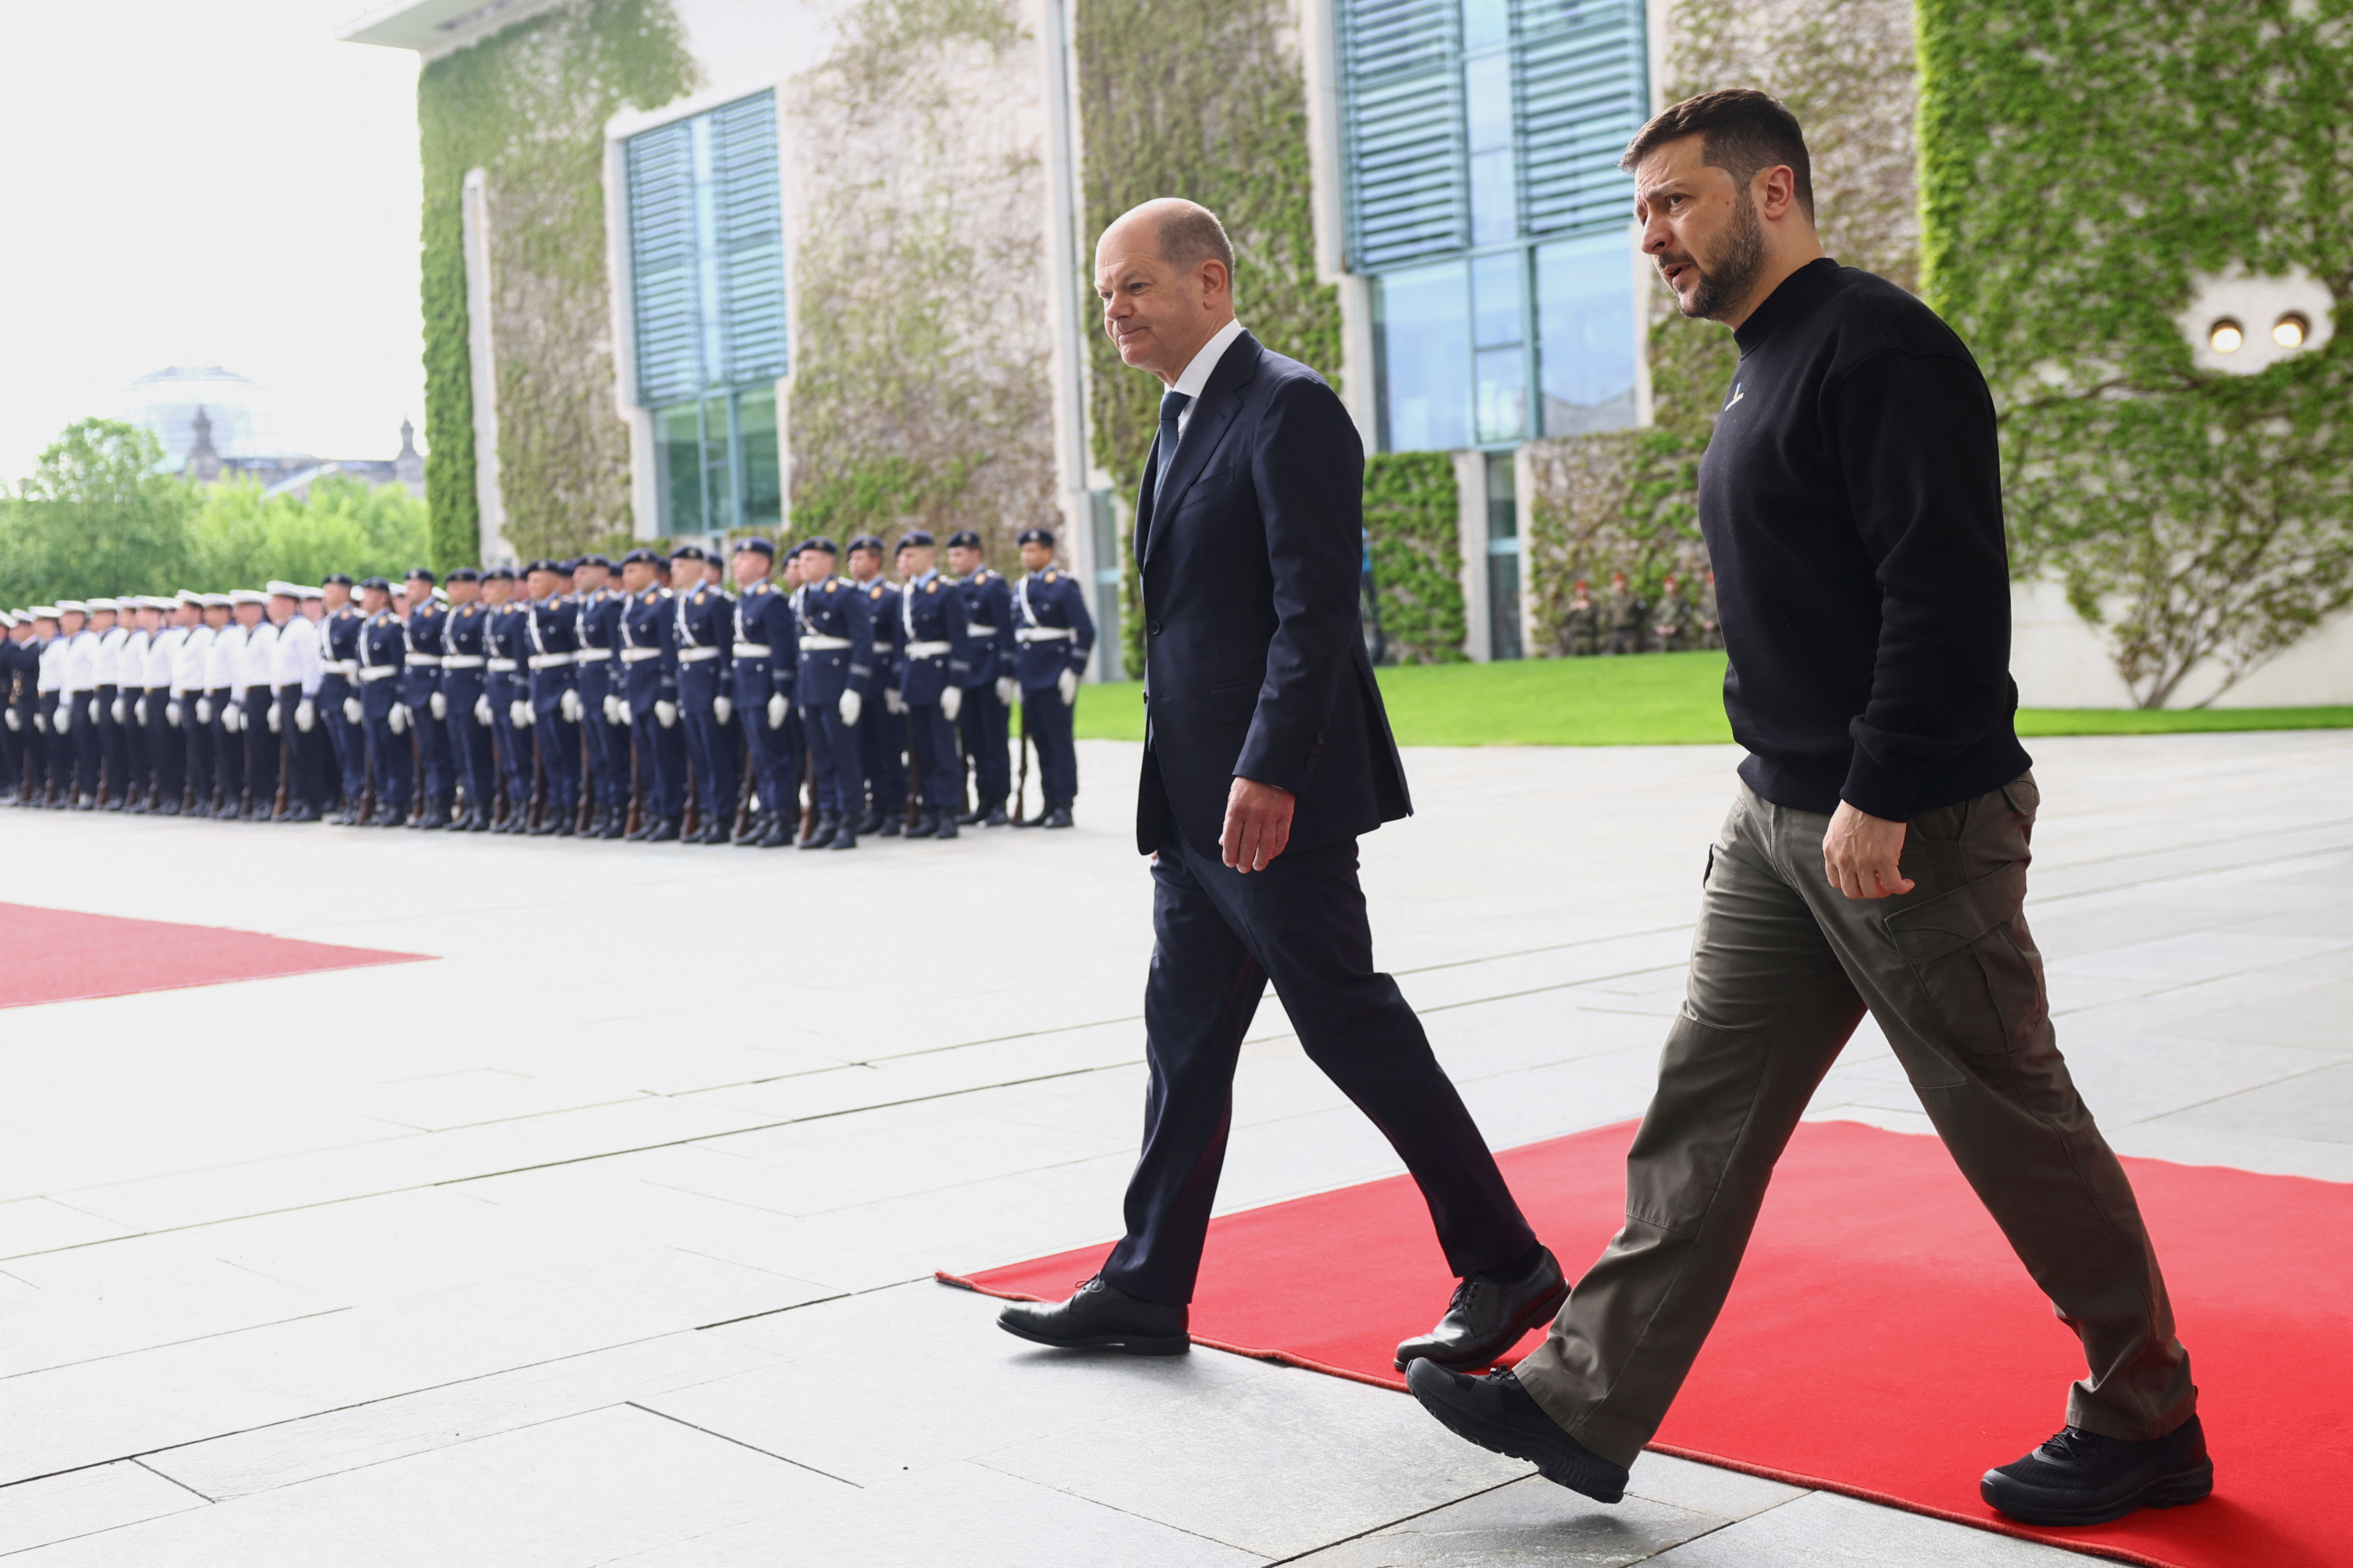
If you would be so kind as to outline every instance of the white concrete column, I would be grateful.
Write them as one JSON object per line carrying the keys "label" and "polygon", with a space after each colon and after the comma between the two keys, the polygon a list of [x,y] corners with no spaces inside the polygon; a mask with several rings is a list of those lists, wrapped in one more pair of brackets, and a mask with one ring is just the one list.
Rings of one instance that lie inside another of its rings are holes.
{"label": "white concrete column", "polygon": [[1451,452],[1458,491],[1458,539],[1461,585],[1466,621],[1465,652],[1472,662],[1491,661],[1493,625],[1487,541],[1485,464],[1483,454],[1473,450]]}
{"label": "white concrete column", "polygon": [[506,519],[500,480],[499,448],[490,241],[490,209],[486,171],[479,167],[467,173],[461,189],[461,247],[465,268],[478,509],[480,556],[484,565],[516,565],[519,558],[503,533]]}

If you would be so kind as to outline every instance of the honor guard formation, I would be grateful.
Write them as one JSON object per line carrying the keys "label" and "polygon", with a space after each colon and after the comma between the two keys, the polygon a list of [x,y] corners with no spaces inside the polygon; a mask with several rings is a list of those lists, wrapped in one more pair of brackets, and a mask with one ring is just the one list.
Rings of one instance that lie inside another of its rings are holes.
{"label": "honor guard formation", "polygon": [[[334,574],[316,588],[273,580],[262,590],[69,601],[0,613],[0,798],[21,807],[799,849],[854,849],[860,836],[953,838],[971,825],[1070,827],[1077,786],[1071,710],[1096,636],[1079,582],[1054,564],[1054,533],[1032,527],[1018,538],[1025,576],[1012,582],[987,566],[976,533],[952,534],[944,574],[931,534],[912,530],[897,542],[892,582],[879,536],[850,539],[845,576],[836,542],[815,537],[784,553],[765,538],[741,540],[726,564],[697,546],[533,562],[524,569],[413,570],[402,583]],[[1021,811],[1033,752],[1042,808]]]}

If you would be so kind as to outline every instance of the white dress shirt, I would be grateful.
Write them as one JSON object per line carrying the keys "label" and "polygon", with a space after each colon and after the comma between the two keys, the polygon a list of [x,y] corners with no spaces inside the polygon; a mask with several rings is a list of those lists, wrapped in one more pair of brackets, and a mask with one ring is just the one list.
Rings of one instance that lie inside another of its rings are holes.
{"label": "white dress shirt", "polygon": [[200,623],[195,627],[183,629],[185,634],[174,649],[170,683],[174,694],[184,698],[206,689],[206,673],[208,655],[216,632],[214,628]]}
{"label": "white dress shirt", "polygon": [[98,686],[119,685],[120,656],[129,640],[130,630],[119,623],[100,636],[95,660],[94,684]]}
{"label": "white dress shirt", "polygon": [[60,689],[69,693],[90,693],[96,689],[95,669],[100,639],[86,629],[66,640]]}
{"label": "white dress shirt", "polygon": [[268,657],[269,683],[273,689],[300,684],[303,674],[299,650],[305,642],[315,646],[315,640],[302,634],[310,630],[310,623],[298,616],[289,620],[283,627],[274,629]]}
{"label": "white dress shirt", "polygon": [[271,685],[271,657],[279,634],[279,629],[265,618],[249,630],[240,654],[238,667],[232,683],[242,688]]}
{"label": "white dress shirt", "polygon": [[1171,389],[1191,399],[1178,416],[1179,438],[1189,427],[1190,418],[1208,382],[1227,350],[1245,330],[1238,320],[1229,320],[1197,353]]}
{"label": "white dress shirt", "polygon": [[299,683],[304,697],[316,697],[322,684],[325,667],[321,636],[311,634],[323,630],[324,621],[315,624],[300,616],[288,623],[279,644],[292,673],[292,680],[281,680],[280,683]]}
{"label": "white dress shirt", "polygon": [[62,691],[66,644],[61,635],[50,638],[41,652],[37,673],[37,693],[51,693]]}
{"label": "white dress shirt", "polygon": [[229,689],[236,685],[247,632],[242,625],[233,620],[217,629],[207,649],[205,686],[207,691]]}
{"label": "white dress shirt", "polygon": [[125,694],[143,689],[150,634],[144,630],[133,629],[117,650],[115,666],[116,683]]}
{"label": "white dress shirt", "polygon": [[150,691],[172,686],[178,645],[185,640],[186,627],[170,626],[161,630],[150,639],[142,676],[143,683]]}

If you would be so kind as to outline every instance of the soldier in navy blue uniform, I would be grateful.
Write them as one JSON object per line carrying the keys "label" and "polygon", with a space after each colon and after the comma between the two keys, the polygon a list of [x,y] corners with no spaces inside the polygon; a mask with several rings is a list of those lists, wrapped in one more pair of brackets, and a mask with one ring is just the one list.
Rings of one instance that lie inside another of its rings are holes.
{"label": "soldier in navy blue uniform", "polygon": [[797,834],[797,737],[789,723],[797,662],[797,627],[789,597],[770,581],[776,546],[765,538],[751,538],[738,545],[730,567],[742,591],[734,602],[733,632],[733,696],[759,805],[734,842],[764,848],[782,847]]}
{"label": "soldier in navy blue uniform", "polygon": [[574,605],[563,590],[566,564],[543,558],[526,568],[532,602],[523,622],[528,642],[529,727],[540,767],[543,796],[540,822],[529,831],[535,836],[572,836],[576,830],[581,784],[581,702],[576,684],[576,622]]}
{"label": "soldier in navy blue uniform", "polygon": [[674,627],[672,653],[679,684],[678,705],[702,817],[697,833],[681,842],[716,845],[729,842],[739,779],[726,726],[733,711],[733,673],[728,660],[733,632],[733,602],[709,584],[703,567],[709,556],[698,546],[685,546],[671,553],[673,570],[682,580],[670,598]]}
{"label": "soldier in navy blue uniform", "polygon": [[499,567],[485,576],[485,599],[491,604],[484,703],[507,795],[507,810],[493,831],[511,835],[527,832],[533,771],[532,738],[530,733],[528,603],[514,598],[515,576],[510,568]]}
{"label": "soldier in navy blue uniform", "polygon": [[964,693],[957,722],[974,787],[974,810],[957,819],[963,825],[1003,826],[1009,821],[1005,806],[1012,783],[1008,747],[1008,714],[1017,694],[1013,665],[1015,649],[1009,587],[1003,576],[987,565],[980,535],[967,528],[952,535],[948,542],[949,570],[965,604],[968,669],[960,682]]}
{"label": "soldier in navy blue uniform", "polygon": [[490,609],[481,600],[481,574],[473,567],[460,567],[449,573],[447,587],[450,602],[443,626],[444,652],[442,679],[448,736],[454,771],[464,789],[465,809],[449,824],[452,831],[486,832],[491,827],[491,804],[496,791],[496,772],[491,726],[483,721],[489,649]]}
{"label": "soldier in navy blue uniform", "polygon": [[675,629],[669,591],[661,583],[668,563],[652,550],[639,548],[628,553],[623,561],[623,608],[619,629],[620,718],[630,731],[641,821],[624,836],[643,842],[678,840],[684,806],[685,761],[682,732],[679,726],[675,665],[671,655]]}
{"label": "soldier in navy blue uniform", "polygon": [[391,587],[383,577],[372,577],[361,583],[361,607],[364,618],[358,641],[358,694],[347,700],[346,717],[356,705],[376,793],[375,827],[398,828],[405,824],[409,809],[412,782],[412,757],[407,736],[408,713],[400,694],[406,631],[400,619],[390,609]]}
{"label": "soldier in navy blue uniform", "polygon": [[367,777],[364,729],[347,719],[345,702],[356,694],[359,637],[364,617],[351,600],[353,578],[341,572],[327,575],[322,589],[327,609],[317,632],[321,639],[323,674],[317,702],[341,780],[342,807],[334,821],[341,825],[356,826],[362,809]]}
{"label": "soldier in navy blue uniform", "polygon": [[1039,817],[1016,825],[1067,828],[1072,825],[1071,809],[1078,785],[1071,722],[1079,683],[1091,654],[1096,634],[1079,578],[1053,566],[1055,535],[1042,526],[1023,531],[1019,541],[1025,575],[1012,594],[1016,674],[1020,688],[1025,732],[1039,750],[1043,809]]}
{"label": "soldier in navy blue uniform", "polygon": [[445,721],[448,704],[441,686],[446,613],[434,599],[437,575],[423,566],[410,569],[406,581],[407,603],[402,698],[408,707],[421,765],[419,811],[409,826],[435,831],[448,826],[455,783]]}
{"label": "soldier in navy blue uniform", "polygon": [[964,599],[954,584],[934,569],[934,539],[927,531],[913,530],[900,540],[897,557],[902,582],[899,626],[899,694],[906,707],[911,735],[910,765],[922,782],[923,810],[908,837],[956,838],[958,808],[963,795],[963,770],[955,726],[963,698],[961,683],[968,669]]}
{"label": "soldier in navy blue uniform", "polygon": [[615,659],[623,601],[610,584],[612,563],[600,554],[582,556],[575,568],[575,634],[578,646],[577,678],[586,744],[587,791],[593,812],[586,836],[617,840],[625,832],[628,800],[628,732],[619,721],[620,683]]}
{"label": "soldier in navy blue uniform", "polygon": [[838,552],[832,540],[819,537],[802,546],[802,580],[792,595],[798,633],[798,699],[815,785],[816,819],[800,849],[853,849],[865,805],[858,733],[873,675],[871,649],[876,635],[867,596],[836,573]]}
{"label": "soldier in navy blue uniform", "polygon": [[895,837],[904,829],[908,797],[906,758],[908,726],[897,688],[897,647],[900,615],[900,589],[883,576],[884,544],[881,538],[869,533],[850,540],[848,557],[852,583],[867,597],[874,626],[873,685],[884,694],[884,711],[870,715],[859,729],[861,762],[872,800],[858,831]]}

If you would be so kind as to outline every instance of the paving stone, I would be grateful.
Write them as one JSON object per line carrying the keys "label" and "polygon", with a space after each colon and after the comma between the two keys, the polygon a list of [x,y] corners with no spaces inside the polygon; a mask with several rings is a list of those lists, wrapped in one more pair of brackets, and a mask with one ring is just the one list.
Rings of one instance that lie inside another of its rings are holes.
{"label": "paving stone", "polygon": [[14,1553],[205,1506],[206,1499],[135,1461],[125,1460],[0,1487],[0,1554]]}
{"label": "paving stone", "polygon": [[1655,1568],[2082,1568],[2084,1558],[2062,1549],[1817,1491],[1755,1515],[1652,1558]]}
{"label": "paving stone", "polygon": [[1444,1506],[1388,1528],[1293,1560],[1314,1568],[1623,1568],[1727,1524],[1727,1520],[1633,1496],[1616,1505],[1601,1505],[1538,1478],[1530,1478]]}

